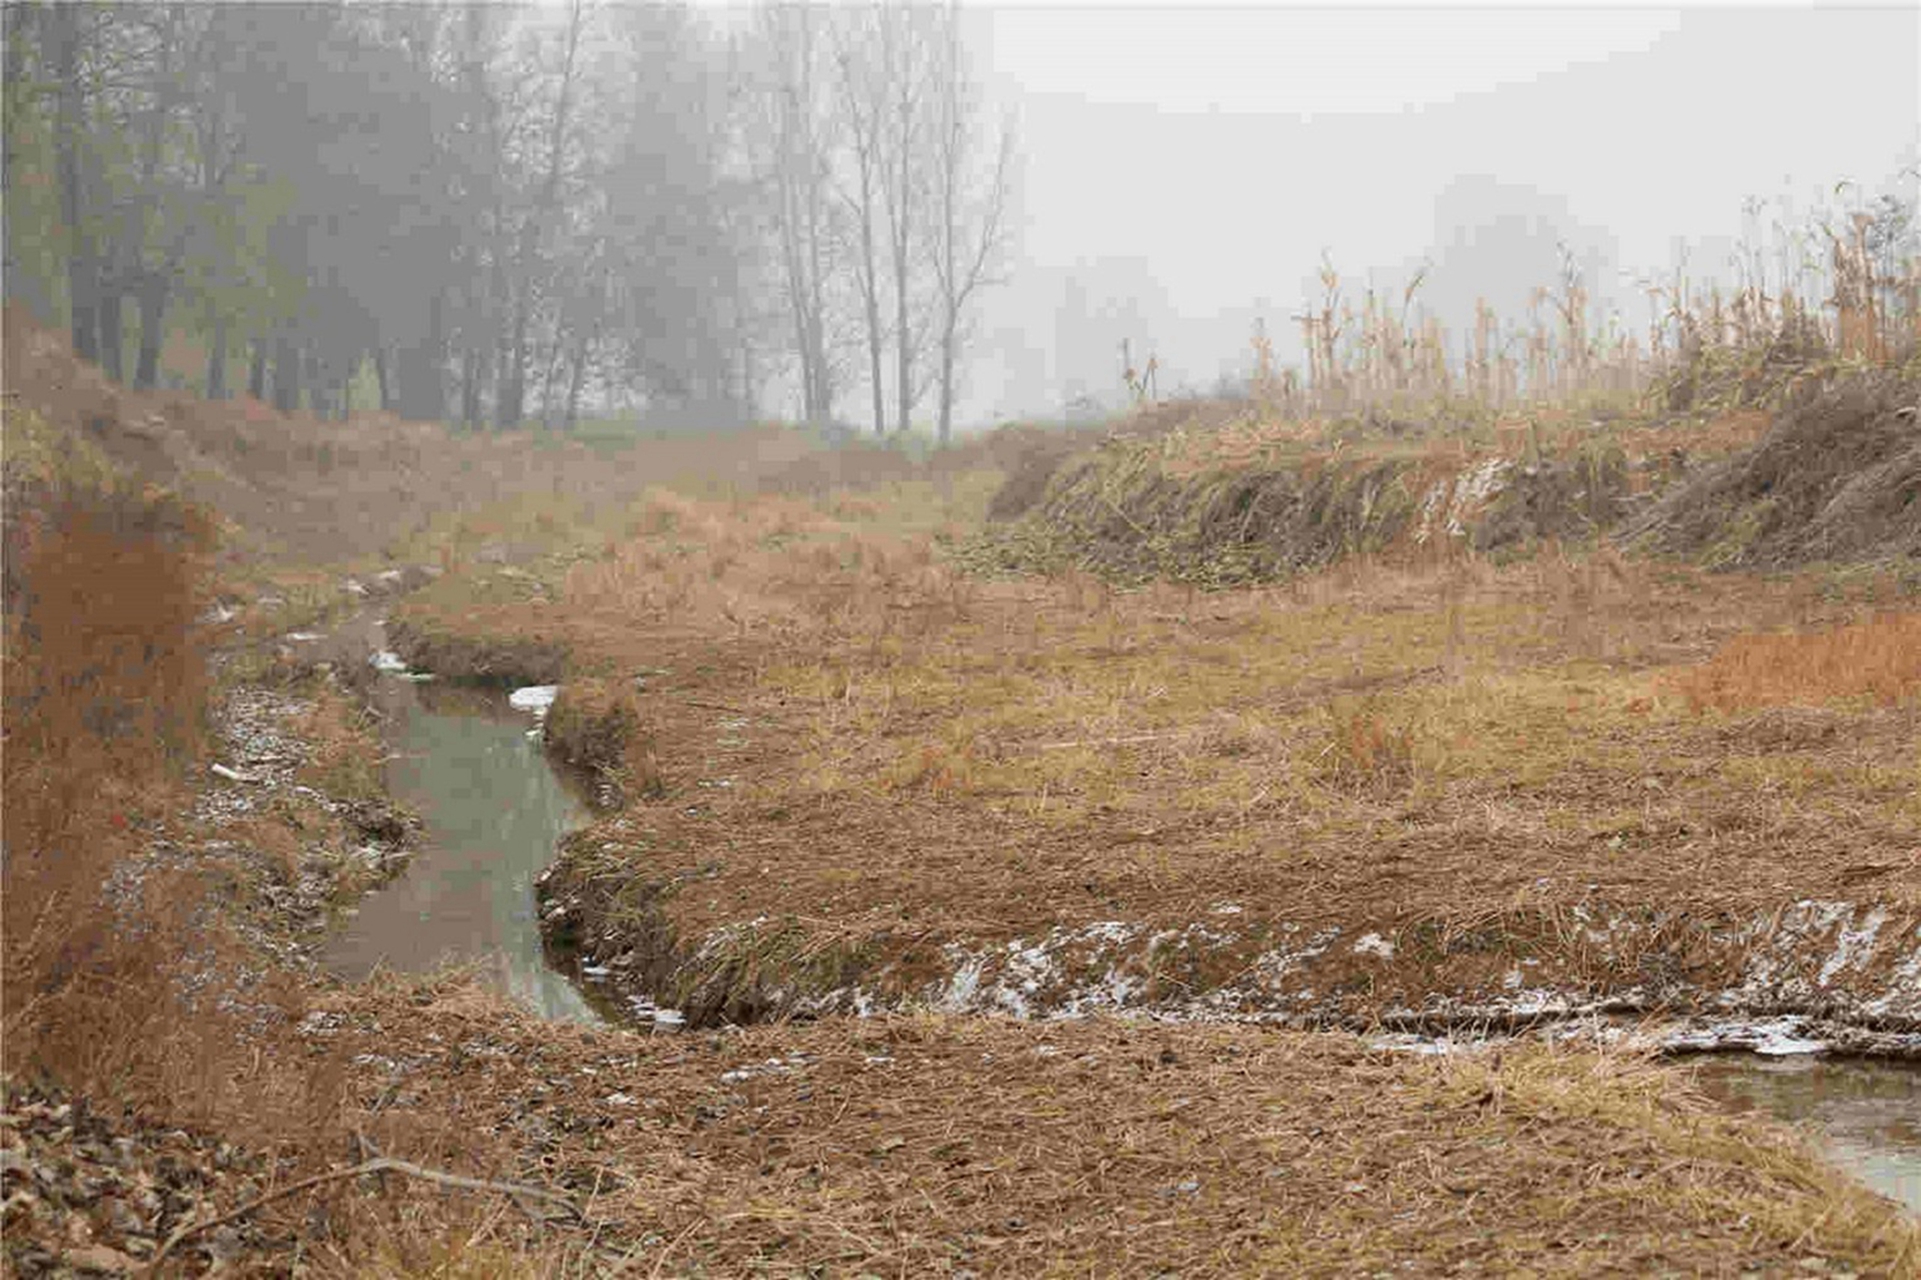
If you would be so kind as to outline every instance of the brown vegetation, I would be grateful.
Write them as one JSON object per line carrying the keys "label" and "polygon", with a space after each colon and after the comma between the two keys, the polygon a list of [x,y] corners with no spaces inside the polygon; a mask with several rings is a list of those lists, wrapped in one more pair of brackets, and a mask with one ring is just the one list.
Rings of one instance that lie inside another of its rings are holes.
{"label": "brown vegetation", "polygon": [[1915,414],[1921,403],[1921,380],[1884,373],[1848,377],[1809,389],[1785,410],[1763,438],[1675,488],[1626,529],[1626,535],[1649,548],[1719,566],[1781,568],[1820,562],[1867,562],[1912,568],[1921,558],[1921,429]]}
{"label": "brown vegetation", "polygon": [[[480,478],[410,530],[387,492],[360,509],[388,544],[447,570],[392,607],[396,647],[439,674],[563,684],[548,741],[622,790],[621,803],[570,842],[549,887],[555,923],[626,992],[681,1006],[697,1024],[765,1019],[859,984],[881,1005],[955,990],[960,967],[1018,983],[1010,964],[1051,933],[1067,937],[1019,998],[1029,1013],[1063,1007],[1092,978],[1137,1004],[1270,1014],[1246,975],[1307,932],[1344,929],[1300,1020],[1361,1023],[1502,993],[1522,967],[1542,989],[1687,1006],[1740,976],[1752,925],[1844,889],[1904,937],[1915,925],[1917,635],[1898,574],[1718,575],[1565,542],[1676,474],[1647,425],[1535,427],[1461,451],[1409,436],[1364,450],[1302,423],[1184,431],[1173,414],[1086,465],[1014,432],[922,467],[878,448],[830,455],[790,432],[738,437],[707,478],[673,487],[582,472],[581,494]],[[115,479],[116,427],[81,433],[8,408],[5,1065],[96,1099],[103,1124],[60,1129],[50,1086],[8,1092],[33,1160],[68,1160],[131,1137],[129,1185],[163,1147],[217,1171],[131,1228],[85,1196],[8,1220],[8,1250],[161,1246],[188,1271],[226,1254],[338,1274],[856,1269],[1020,1274],[1119,1267],[1224,1274],[1477,1266],[1569,1274],[1811,1266],[1818,1256],[1870,1275],[1913,1271],[1913,1226],[1771,1129],[1711,1115],[1676,1071],[1632,1058],[1518,1048],[1438,1063],[1369,1050],[1357,1037],[1226,1026],[885,1015],[670,1037],[539,1025],[454,982],[303,990],[285,974],[240,982],[258,959],[218,927],[305,855],[293,831],[340,814],[266,809],[229,828],[266,867],[224,862],[186,818],[204,697],[205,521],[184,503]],[[1099,496],[1209,547],[1283,556],[1294,530],[1339,532],[1278,586],[1241,571],[1123,586],[1082,569],[986,580],[976,531],[1008,468],[1032,461],[1049,495]],[[304,705],[302,776],[343,803],[374,798],[373,732],[313,661],[278,672]],[[264,574],[291,603],[229,622],[231,643],[268,642],[295,609],[332,601],[330,577],[281,565]],[[1493,458],[1520,474],[1507,509],[1463,481]],[[1470,533],[1497,519],[1533,558],[1494,564]],[[1767,424],[1714,418],[1699,439],[1744,449]],[[579,1218],[516,1206],[506,1182],[571,1199]],[[1843,971],[1827,998],[1874,989],[1886,966]],[[1782,985],[1822,969],[1799,953],[1782,961]],[[1123,955],[1096,945],[1117,924],[1141,945]],[[1584,930],[1608,912],[1624,927],[1606,946]],[[439,1185],[383,1158],[478,1181]]]}
{"label": "brown vegetation", "polygon": [[598,1240],[602,1259],[657,1271],[1041,1274],[1123,1273],[1349,1275],[1396,1267],[1429,1274],[1467,1267],[1546,1274],[1779,1271],[1843,1261],[1858,1274],[1899,1275],[1916,1262],[1916,1231],[1887,1205],[1849,1187],[1780,1135],[1712,1114],[1679,1071],[1628,1058],[1518,1048],[1444,1061],[1369,1051],[1351,1037],[1096,1020],[1036,1026],[995,1019],[881,1018],[672,1037],[578,1031],[397,991],[355,994],[338,1003],[335,1042],[408,1067],[366,1069],[356,1081],[362,1097],[393,1096],[378,1125],[434,1115],[439,1097],[463,1096],[470,1144],[504,1167],[539,1165],[582,1200],[590,1224],[561,1238]]}

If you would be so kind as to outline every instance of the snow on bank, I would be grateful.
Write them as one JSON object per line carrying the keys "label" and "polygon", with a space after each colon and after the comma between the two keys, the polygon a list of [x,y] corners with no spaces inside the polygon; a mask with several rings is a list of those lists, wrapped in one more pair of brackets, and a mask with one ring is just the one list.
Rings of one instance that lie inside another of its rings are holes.
{"label": "snow on bank", "polygon": [[509,696],[509,703],[515,709],[531,713],[538,718],[544,718],[551,708],[559,692],[559,685],[536,685],[515,688]]}
{"label": "snow on bank", "polygon": [[[1732,972],[1733,981],[1711,986],[1673,978],[1605,989],[1546,972],[1558,963],[1551,950],[1531,957],[1522,939],[1513,966],[1485,990],[1437,991],[1419,1004],[1378,1014],[1380,1022],[1425,1045],[1446,1041],[1449,1028],[1479,1027],[1483,1033],[1542,1025],[1606,1024],[1612,1037],[1645,1015],[1672,1011],[1680,1020],[1634,1031],[1635,1042],[1676,1052],[1742,1050],[1773,1056],[1839,1049],[1921,1056],[1921,926],[1897,923],[1887,908],[1871,904],[1801,901],[1741,921],[1697,922],[1677,916],[1582,907],[1580,936],[1597,951],[1646,958],[1650,944],[1658,951],[1693,949],[1700,973]],[[1157,930],[1128,921],[1099,921],[998,943],[944,947],[944,976],[913,992],[890,986],[888,972],[797,1002],[807,1010],[865,1012],[904,1006],[1042,1019],[1120,1012],[1174,1020],[1213,1019],[1328,1025],[1357,1017],[1345,994],[1371,982],[1362,970],[1392,965],[1408,940],[1394,931],[1248,921],[1243,918]],[[1233,971],[1213,981],[1196,981],[1209,958],[1235,953]],[[1719,951],[1729,964],[1716,966],[1708,950]]]}

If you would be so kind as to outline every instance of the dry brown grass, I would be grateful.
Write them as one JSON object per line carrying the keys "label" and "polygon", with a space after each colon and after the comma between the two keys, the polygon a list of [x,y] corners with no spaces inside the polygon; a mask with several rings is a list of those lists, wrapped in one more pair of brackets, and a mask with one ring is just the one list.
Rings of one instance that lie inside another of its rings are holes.
{"label": "dry brown grass", "polygon": [[[5,872],[6,1052],[10,1068],[46,1056],[85,1055],[115,985],[131,980],[146,988],[137,946],[120,936],[104,897],[109,877],[178,798],[181,769],[199,745],[206,684],[193,623],[199,604],[208,531],[203,515],[166,498],[55,473],[27,474],[10,467],[7,488],[4,790],[7,828]],[[153,907],[179,911],[180,884],[155,885]],[[9,444],[19,439],[9,410]]]}
{"label": "dry brown grass", "polygon": [[[658,772],[655,793],[602,822],[563,862],[562,883],[586,889],[583,935],[617,922],[602,961],[640,937],[661,999],[692,999],[714,1016],[762,1016],[769,993],[891,968],[901,992],[941,974],[943,943],[980,947],[1113,919],[1178,929],[1236,902],[1248,931],[1312,920],[1452,939],[1467,915],[1508,940],[1475,961],[1451,945],[1375,969],[1365,1007],[1422,1000],[1433,984],[1496,983],[1518,955],[1565,951],[1558,981],[1605,992],[1662,973],[1664,936],[1610,957],[1561,949],[1555,921],[1582,902],[1640,914],[1683,900],[1702,918],[1732,922],[1840,884],[1906,910],[1918,904],[1898,869],[1916,842],[1912,703],[1838,711],[1834,725],[1787,726],[1738,714],[1704,723],[1675,683],[1741,633],[1857,624],[1879,586],[1714,575],[1562,548],[1505,568],[1467,556],[1427,567],[1348,561],[1285,586],[1210,593],[1164,582],[1126,591],[1083,572],[988,583],[962,574],[931,539],[965,517],[932,518],[922,500],[899,490],[856,505],[650,498],[632,521],[633,537],[555,571],[540,602],[472,604],[483,583],[454,578],[402,609],[410,625],[478,635],[495,647],[532,634],[567,651],[570,671],[645,684],[637,695]],[[1184,978],[1219,983],[1249,956]]]}
{"label": "dry brown grass", "polygon": [[[1674,967],[1684,927],[1651,927],[1633,952],[1604,957],[1581,945],[1573,907],[1598,900],[1646,917],[1677,902],[1708,931],[1835,886],[1897,909],[1921,909],[1913,887],[1915,699],[1850,688],[1840,641],[1814,677],[1789,707],[1755,706],[1760,677],[1728,676],[1741,698],[1703,716],[1684,689],[1742,634],[1875,632],[1890,653],[1907,641],[1843,583],[1715,576],[1562,549],[1504,568],[1458,553],[1402,564],[1355,556],[1281,586],[1209,592],[1163,582],[1127,592],[1086,573],[983,582],[948,554],[995,492],[992,451],[916,469],[889,455],[760,457],[755,442],[699,483],[543,469],[532,484],[449,486],[449,508],[393,544],[450,572],[399,607],[395,640],[442,674],[566,680],[553,740],[624,785],[626,804],[571,844],[561,880],[588,890],[582,928],[611,952],[635,945],[656,991],[703,1018],[757,1018],[891,963],[900,992],[941,976],[946,942],[972,948],[1113,919],[1178,930],[1240,906],[1242,951],[1164,959],[1143,976],[1147,996],[1223,984],[1285,925],[1369,922],[1402,944],[1396,966],[1361,960],[1328,976],[1368,1012],[1492,982],[1528,951],[1558,957],[1553,979],[1591,990]],[[1528,1050],[1444,1065],[1371,1054],[1352,1038],[1209,1028],[897,1018],[655,1039],[534,1024],[463,988],[376,984],[330,994],[309,1037],[289,1034],[306,994],[269,988],[248,995],[255,1024],[181,1016],[150,933],[141,970],[94,949],[65,968],[8,965],[8,1061],[49,1063],[108,1095],[278,1144],[304,1170],[356,1164],[367,1148],[484,1176],[540,1182],[581,1196],[593,1225],[557,1232],[498,1202],[347,1180],[265,1210],[331,1274],[600,1273],[620,1261],[654,1270],[1066,1273],[1093,1269],[1346,1274],[1397,1264],[1575,1273],[1794,1267],[1817,1253],[1875,1275],[1913,1271],[1914,1229],[1771,1131],[1709,1116],[1676,1075],[1638,1061]],[[110,781],[88,790],[14,749],[32,731],[14,682],[61,658],[17,643],[9,577],[7,934],[40,891],[15,892],[14,794],[46,795],[47,829],[100,834],[91,882],[138,843],[110,837],[122,779],[165,778],[114,762],[113,717],[64,727]],[[360,786],[369,738],[338,701],[309,724],[324,781]],[[358,455],[336,506],[375,527],[396,509],[353,496],[360,471],[401,457]],[[60,1006],[13,993],[51,973]],[[276,461],[311,479],[319,457]]]}
{"label": "dry brown grass", "polygon": [[10,395],[108,463],[188,496],[225,521],[221,567],[234,578],[272,577],[276,589],[324,565],[335,569],[320,580],[331,588],[341,566],[382,569],[395,560],[448,565],[517,563],[575,546],[584,529],[611,533],[645,488],[668,484],[711,497],[736,491],[809,495],[940,475],[956,466],[952,460],[922,464],[903,451],[864,444],[836,449],[801,431],[768,424],[715,435],[637,436],[590,443],[543,431],[460,433],[438,424],[404,422],[384,414],[359,414],[344,422],[276,412],[248,398],[209,403],[180,393],[128,391],[73,355],[64,337],[14,306],[7,310],[0,361]]}
{"label": "dry brown grass", "polygon": [[1886,612],[1855,624],[1809,633],[1743,635],[1730,640],[1708,662],[1677,674],[1673,683],[1692,708],[1726,711],[1779,705],[1822,705],[1834,700],[1861,700],[1891,708],[1913,697],[1921,687],[1921,612]]}
{"label": "dry brown grass", "polygon": [[1890,1206],[1850,1186],[1783,1133],[1714,1114],[1678,1070],[1638,1060],[1523,1047],[1445,1062],[1368,1051],[1351,1037],[1093,1021],[1036,1026],[993,1019],[890,1018],[656,1038],[548,1026],[481,1008],[444,989],[436,999],[394,988],[339,997],[339,1043],[378,1054],[355,1078],[370,1131],[433,1122],[445,1097],[462,1097],[469,1155],[500,1174],[537,1167],[586,1201],[591,1224],[546,1245],[592,1236],[596,1250],[576,1263],[651,1272],[1050,1275],[1126,1273],[1348,1275],[1398,1268],[1431,1275],[1459,1268],[1552,1275],[1783,1272],[1821,1259],[1865,1275],[1905,1275],[1917,1260],[1915,1228]]}

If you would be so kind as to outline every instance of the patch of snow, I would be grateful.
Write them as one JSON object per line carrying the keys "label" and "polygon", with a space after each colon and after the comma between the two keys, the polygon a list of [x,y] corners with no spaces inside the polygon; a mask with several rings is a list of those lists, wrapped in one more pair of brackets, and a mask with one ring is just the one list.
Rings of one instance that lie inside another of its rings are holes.
{"label": "patch of snow", "polygon": [[407,671],[407,664],[399,655],[389,650],[378,650],[369,659],[370,664],[380,671],[390,673],[402,673]]}
{"label": "patch of snow", "polygon": [[1377,956],[1384,959],[1391,959],[1395,952],[1395,945],[1377,933],[1370,932],[1356,940],[1352,947],[1352,953]]}
{"label": "patch of snow", "polygon": [[1826,1042],[1806,1036],[1804,1020],[1794,1017],[1768,1019],[1717,1021],[1670,1032],[1660,1038],[1660,1047],[1672,1051],[1683,1050],[1706,1051],[1729,1050],[1747,1050],[1763,1056],[1783,1056],[1824,1052],[1828,1047]]}
{"label": "patch of snow", "polygon": [[1438,1056],[1451,1054],[1467,1047],[1457,1043],[1446,1037],[1433,1037],[1412,1033],[1395,1033],[1373,1036],[1366,1041],[1368,1047],[1386,1051],[1412,1054],[1418,1056]]}
{"label": "patch of snow", "polygon": [[518,688],[512,691],[509,697],[509,703],[514,709],[531,712],[543,717],[554,703],[560,688],[555,685],[537,685]]}
{"label": "patch of snow", "polygon": [[1869,912],[1856,926],[1852,919],[1841,927],[1834,951],[1819,972],[1818,984],[1825,987],[1841,969],[1864,964],[1873,951],[1877,936],[1886,919],[1886,912],[1879,907]]}

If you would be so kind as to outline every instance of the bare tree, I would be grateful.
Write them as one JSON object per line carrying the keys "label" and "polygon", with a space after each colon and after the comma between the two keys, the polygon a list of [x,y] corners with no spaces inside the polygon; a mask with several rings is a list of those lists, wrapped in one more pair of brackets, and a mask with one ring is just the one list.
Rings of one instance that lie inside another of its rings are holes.
{"label": "bare tree", "polygon": [[842,11],[843,21],[837,26],[835,55],[839,109],[843,115],[853,164],[849,187],[840,194],[853,219],[858,238],[853,259],[855,279],[863,304],[874,431],[877,437],[886,435],[886,420],[883,354],[886,337],[881,314],[881,285],[876,239],[883,162],[884,103],[887,99],[886,68],[878,56],[878,24],[873,10],[855,8]]}
{"label": "bare tree", "polygon": [[761,133],[762,167],[775,199],[775,224],[784,285],[800,365],[804,417],[818,425],[830,422],[836,387],[829,351],[828,277],[835,264],[827,169],[830,123],[823,109],[817,65],[820,54],[812,11],[804,7],[769,7],[761,9],[759,35],[769,64],[761,91],[763,114]]}
{"label": "bare tree", "polygon": [[919,257],[920,220],[929,182],[921,164],[928,130],[926,91],[940,11],[915,9],[901,3],[879,8],[879,52],[885,72],[882,191],[889,232],[888,245],[894,277],[897,415],[896,430],[906,431],[919,388],[915,384],[915,361],[925,324],[916,325],[914,311],[914,269]]}
{"label": "bare tree", "polygon": [[949,8],[939,29],[937,76],[933,81],[934,261],[939,297],[939,443],[949,442],[956,387],[956,363],[967,334],[965,320],[967,309],[979,290],[993,283],[1007,247],[1007,210],[1014,152],[1014,132],[1011,120],[1003,120],[993,149],[984,155],[978,126],[979,92],[965,65],[955,8]]}
{"label": "bare tree", "polygon": [[542,229],[557,217],[568,149],[571,115],[575,100],[580,49],[586,11],[581,0],[570,0],[566,27],[560,39],[561,50],[548,129],[544,174],[535,199],[522,215],[514,261],[515,270],[513,319],[506,357],[507,364],[496,411],[501,426],[517,424],[525,415],[529,351],[529,333],[537,298],[542,255]]}

